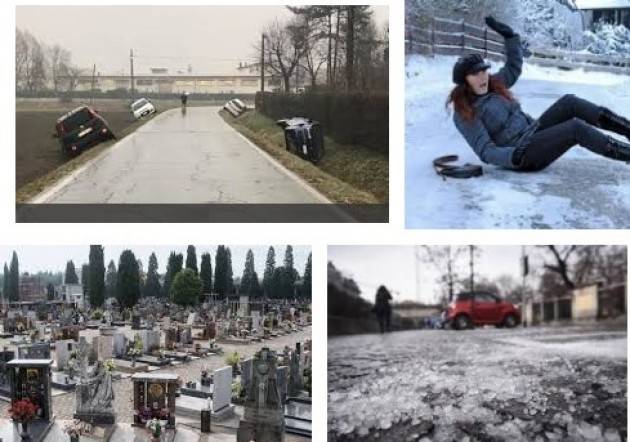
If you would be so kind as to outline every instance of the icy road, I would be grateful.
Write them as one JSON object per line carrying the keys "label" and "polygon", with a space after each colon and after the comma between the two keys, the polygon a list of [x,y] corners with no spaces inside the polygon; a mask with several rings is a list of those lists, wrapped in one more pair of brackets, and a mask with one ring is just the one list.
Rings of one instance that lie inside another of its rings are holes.
{"label": "icy road", "polygon": [[101,156],[37,198],[35,203],[285,203],[322,203],[327,201],[306,184],[259,150],[224,122],[218,114],[218,108],[206,107],[190,107],[183,114],[179,108],[163,112],[109,149]]}
{"label": "icy road", "polygon": [[399,332],[383,335],[366,335],[330,338],[328,342],[328,422],[329,440],[453,442],[493,441],[540,441],[621,441],[627,438],[627,335],[625,323],[615,326],[536,328],[507,330],[481,329],[460,332],[438,330]]}
{"label": "icy road", "polygon": [[[457,154],[463,162],[482,164],[454,126],[451,116],[446,114],[444,104],[451,87],[451,70],[456,58],[450,57],[437,57],[433,59],[413,55],[408,58],[406,69],[406,227],[414,228],[630,228],[630,165],[602,158],[577,146],[546,170],[535,173],[517,173],[484,164],[484,177],[461,180],[440,178],[433,170],[431,162],[436,157],[447,154]],[[520,79],[512,90],[526,112],[536,118],[562,95],[572,93],[630,117],[630,77],[610,74],[577,71],[569,72],[529,65],[525,59],[525,69]],[[499,67],[495,63],[492,73]]]}

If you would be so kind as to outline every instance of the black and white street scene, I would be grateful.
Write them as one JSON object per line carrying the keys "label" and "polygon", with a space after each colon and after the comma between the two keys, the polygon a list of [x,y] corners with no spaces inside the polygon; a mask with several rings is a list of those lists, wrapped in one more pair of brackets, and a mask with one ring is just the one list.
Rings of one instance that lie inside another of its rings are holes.
{"label": "black and white street scene", "polygon": [[627,247],[621,246],[396,246],[328,246],[328,439],[342,441],[416,441],[427,442],[572,441],[627,441]]}
{"label": "black and white street scene", "polygon": [[279,245],[253,246],[148,246],[144,245],[30,246],[0,246],[0,256],[5,260],[2,282],[0,353],[0,441],[56,442],[61,441],[204,441],[269,442],[310,440],[312,432],[311,247]]}
{"label": "black and white street scene", "polygon": [[630,0],[405,0],[406,147],[405,200],[407,228],[490,229],[497,228],[520,229],[626,229],[630,227],[630,170],[627,164],[630,160]]}
{"label": "black and white street scene", "polygon": [[[81,221],[95,212],[129,218],[227,222],[288,221],[295,218],[310,222],[323,220],[387,222],[389,162],[388,139],[389,18],[387,6],[326,5],[318,6],[17,6],[16,11],[15,75],[16,79],[16,201],[26,219],[41,221],[60,215],[66,222]],[[144,204],[210,206],[206,212],[152,210]],[[140,206],[135,214],[116,208],[120,203]],[[295,205],[304,205],[311,213],[296,211]]]}

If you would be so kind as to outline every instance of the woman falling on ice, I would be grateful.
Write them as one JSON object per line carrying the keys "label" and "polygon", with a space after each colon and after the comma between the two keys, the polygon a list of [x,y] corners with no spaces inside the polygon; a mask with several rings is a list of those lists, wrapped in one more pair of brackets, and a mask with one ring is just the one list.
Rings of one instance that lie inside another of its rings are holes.
{"label": "woman falling on ice", "polygon": [[509,90],[515,83],[520,75],[523,61],[520,37],[508,26],[491,17],[486,17],[486,25],[505,38],[506,64],[496,75],[488,75],[489,66],[480,55],[472,54],[459,58],[453,69],[453,80],[457,85],[448,96],[447,105],[453,104],[455,126],[483,162],[515,170],[536,171],[544,169],[575,145],[580,145],[595,153],[616,160],[630,162],[630,144],[604,134],[596,128],[612,131],[630,139],[630,122],[606,108],[572,95],[566,95],[554,103],[536,120],[525,113]]}

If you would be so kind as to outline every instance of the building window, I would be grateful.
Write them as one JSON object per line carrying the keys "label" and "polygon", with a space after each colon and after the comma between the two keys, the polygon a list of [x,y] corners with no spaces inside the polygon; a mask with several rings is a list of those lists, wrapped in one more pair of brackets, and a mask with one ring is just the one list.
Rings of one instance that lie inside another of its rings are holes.
{"label": "building window", "polygon": [[150,86],[153,84],[153,80],[149,79],[138,79],[135,83],[139,86]]}

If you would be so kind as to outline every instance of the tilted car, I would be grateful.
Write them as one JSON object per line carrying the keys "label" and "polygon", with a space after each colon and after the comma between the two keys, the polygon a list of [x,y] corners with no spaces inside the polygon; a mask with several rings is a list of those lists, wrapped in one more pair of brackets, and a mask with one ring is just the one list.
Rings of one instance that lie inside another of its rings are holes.
{"label": "tilted car", "polygon": [[145,98],[140,98],[132,103],[130,107],[131,107],[131,111],[133,115],[136,120],[148,115],[156,112],[156,108],[152,102]]}
{"label": "tilted car", "polygon": [[87,148],[99,143],[116,137],[109,127],[107,121],[95,110],[88,106],[80,106],[65,114],[56,121],[54,137],[58,138],[63,152],[70,155],[75,155],[80,153]]}
{"label": "tilted car", "polygon": [[514,327],[519,324],[521,317],[519,309],[512,303],[504,300],[496,295],[485,292],[465,292],[456,295],[454,300],[448,306],[443,315],[444,322],[446,327],[450,326],[459,330],[485,325],[494,325],[498,327]]}

